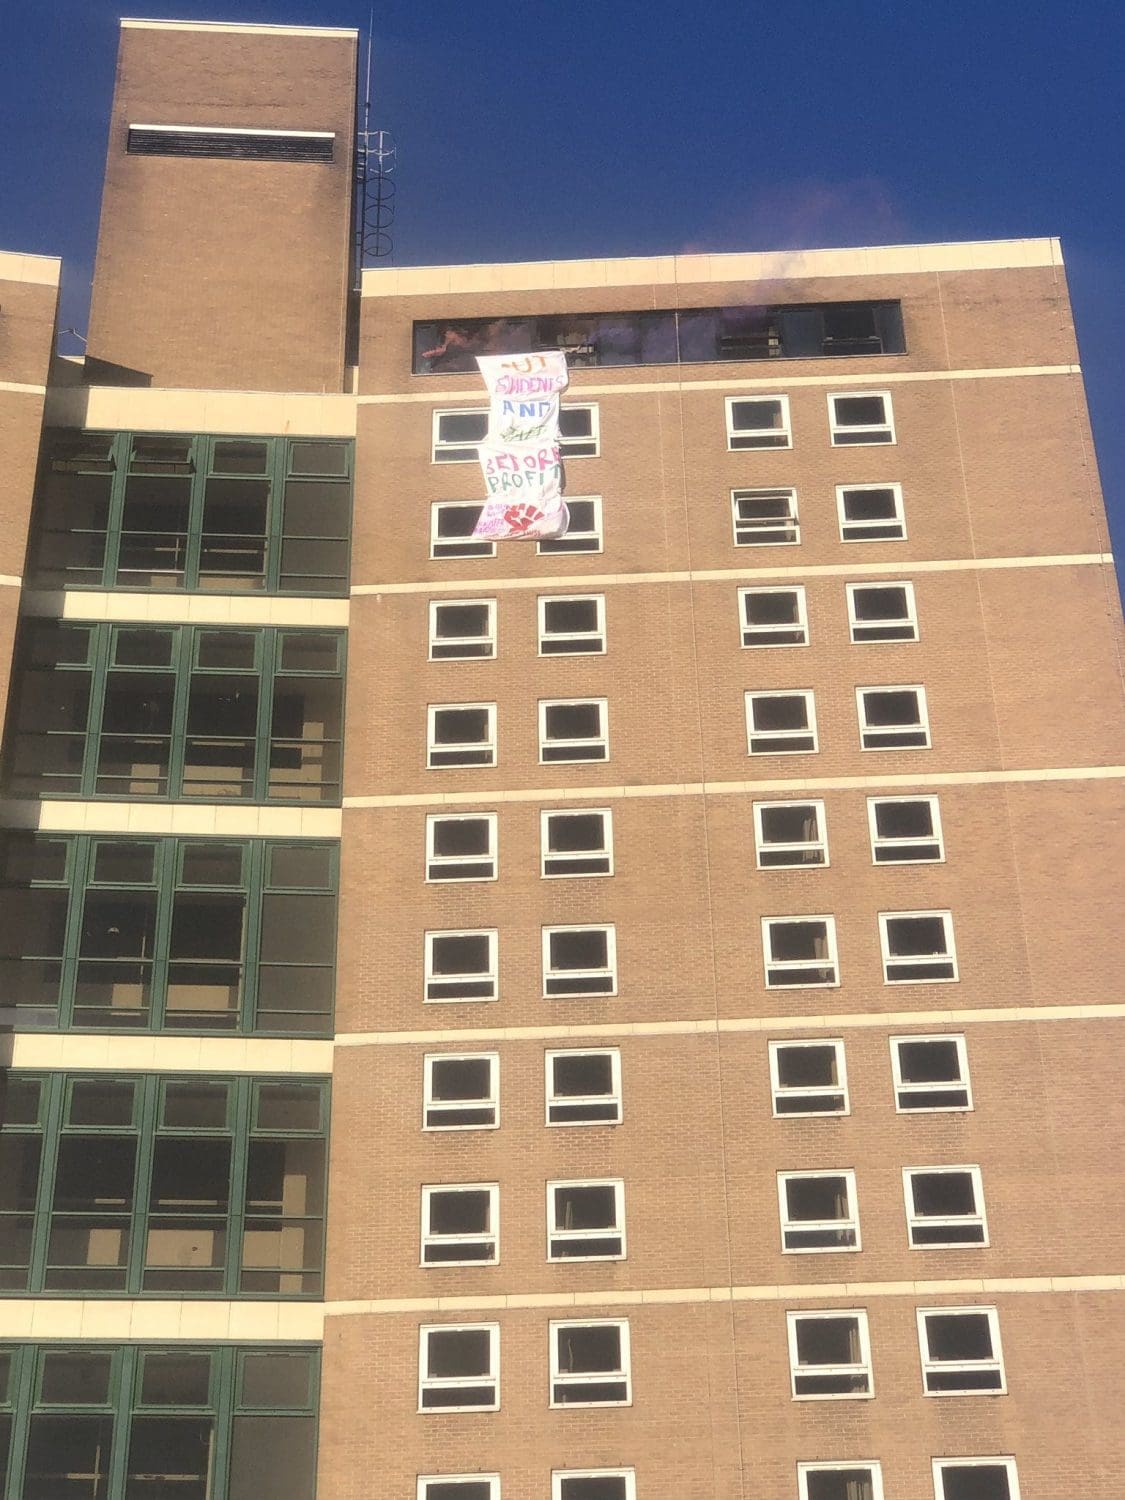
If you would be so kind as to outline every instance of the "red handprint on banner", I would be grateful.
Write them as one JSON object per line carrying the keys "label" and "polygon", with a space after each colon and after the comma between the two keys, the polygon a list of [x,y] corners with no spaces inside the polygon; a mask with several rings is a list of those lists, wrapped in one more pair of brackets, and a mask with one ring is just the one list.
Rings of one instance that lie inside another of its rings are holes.
{"label": "red handprint on banner", "polygon": [[544,512],[534,505],[526,503],[509,506],[504,513],[504,521],[513,533],[526,533],[544,520]]}

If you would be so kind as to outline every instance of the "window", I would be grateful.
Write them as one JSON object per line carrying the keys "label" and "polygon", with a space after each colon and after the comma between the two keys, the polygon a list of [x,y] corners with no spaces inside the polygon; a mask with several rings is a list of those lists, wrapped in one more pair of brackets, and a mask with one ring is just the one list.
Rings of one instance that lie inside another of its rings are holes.
{"label": "window", "polygon": [[551,1125],[582,1125],[619,1124],[622,1118],[621,1062],[619,1049],[612,1048],[594,1051],[578,1050],[548,1051],[545,1056],[546,1078],[546,1124]]}
{"label": "window", "polygon": [[616,995],[616,963],[615,928],[611,925],[590,927],[574,926],[543,928],[543,946],[544,996],[549,997]]}
{"label": "window", "polygon": [[746,692],[745,697],[749,754],[791,754],[815,752],[818,747],[814,696],[808,689],[778,693],[764,692]]}
{"label": "window", "polygon": [[599,411],[596,404],[561,406],[559,414],[559,445],[563,457],[596,456],[599,451]]}
{"label": "window", "polygon": [[428,709],[428,734],[427,767],[432,768],[496,765],[496,704],[453,704],[449,705],[430,705]]}
{"label": "window", "polygon": [[625,1222],[624,1183],[620,1180],[547,1182],[547,1260],[588,1260],[621,1259],[625,1258]]}
{"label": "window", "polygon": [[792,1042],[770,1042],[769,1051],[774,1117],[797,1117],[849,1113],[844,1044],[841,1039]]}
{"label": "window", "polygon": [[495,1410],[499,1408],[499,1324],[479,1324],[475,1325],[423,1325],[420,1329],[419,1374],[419,1411],[452,1411]]}
{"label": "window", "polygon": [[420,1476],[418,1480],[417,1500],[500,1500],[500,1479],[498,1475],[479,1474]]}
{"label": "window", "polygon": [[998,1312],[995,1307],[918,1308],[917,1315],[924,1390],[927,1395],[968,1395],[1005,1393],[1006,1387],[1000,1339]]}
{"label": "window", "polygon": [[251,438],[57,431],[47,434],[28,575],[38,588],[88,587],[344,596],[348,591],[353,442],[327,439]]}
{"label": "window", "polygon": [[[434,410],[433,415],[432,463],[475,462],[478,456],[478,447],[486,438],[488,427],[488,408],[462,409],[452,410]],[[562,405],[559,415],[559,444],[563,457],[596,456],[599,450],[599,432],[598,409],[596,404]]]}
{"label": "window", "polygon": [[496,656],[496,600],[453,600],[431,601],[429,608],[429,660],[492,658]]}
{"label": "window", "polygon": [[912,912],[908,913],[879,913],[879,924],[885,983],[904,983],[952,981],[958,978],[953,938],[952,919],[950,912]]}
{"label": "window", "polygon": [[927,748],[930,742],[925,689],[921,686],[856,688],[862,750],[884,749]]}
{"label": "window", "polygon": [[495,1129],[499,1123],[499,1055],[495,1053],[426,1055],[424,1059],[424,1096],[423,1129],[428,1130]]}
{"label": "window", "polygon": [[333,158],[334,132],[217,127],[129,124],[126,148],[128,154],[299,162],[331,162]]}
{"label": "window", "polygon": [[829,394],[828,399],[831,439],[833,446],[880,444],[892,444],[896,441],[890,393],[885,392],[869,393],[850,393],[844,394]]}
{"label": "window", "polygon": [[428,815],[426,821],[426,881],[436,882],[496,879],[498,867],[497,842],[497,816],[493,813],[458,815]]}
{"label": "window", "polygon": [[22,1294],[182,1297],[255,1295],[282,1298],[322,1296],[328,1085],[319,1079],[254,1077],[49,1074],[11,1073],[7,1086],[0,1180],[8,1185],[0,1204],[3,1243],[0,1290]]}
{"label": "window", "polygon": [[1021,1500],[1015,1461],[1012,1457],[979,1457],[933,1459],[933,1471],[935,1500]]}
{"label": "window", "polygon": [[938,798],[934,796],[922,797],[881,797],[868,799],[868,815],[874,864],[926,862],[945,859]]}
{"label": "window", "polygon": [[782,1243],[783,1252],[829,1252],[859,1250],[860,1238],[854,1171],[839,1172],[816,1172],[810,1171],[778,1174]]}
{"label": "window", "polygon": [[832,916],[762,918],[763,946],[767,987],[837,986],[839,982],[837,959],[835,922]]}
{"label": "window", "polygon": [[636,1500],[635,1475],[632,1469],[591,1469],[583,1470],[553,1471],[551,1500]]}
{"label": "window", "polygon": [[987,1246],[988,1238],[980,1169],[975,1166],[905,1169],[903,1175],[910,1248],[972,1246]]}
{"label": "window", "polygon": [[539,596],[538,603],[539,656],[560,655],[604,654],[606,648],[605,595],[580,595]]}
{"label": "window", "polygon": [[972,1109],[972,1104],[965,1037],[959,1035],[891,1037],[890,1045],[897,1111],[943,1111]]}
{"label": "window", "polygon": [[230,1034],[327,1035],[332,1031],[339,851],[332,842],[172,838],[126,838],[10,832],[0,836],[0,1023],[19,1029],[208,1032]]}
{"label": "window", "polygon": [[499,1258],[499,1190],[497,1184],[459,1184],[422,1187],[421,1265],[425,1266],[438,1265],[471,1265],[497,1262]]}
{"label": "window", "polygon": [[787,488],[732,490],[731,495],[735,546],[768,545],[797,545],[800,540],[800,533],[796,490]]}
{"label": "window", "polygon": [[890,641],[916,641],[919,637],[913,586],[910,582],[882,584],[852,584],[846,586],[851,642],[856,643]]}
{"label": "window", "polygon": [[767,587],[738,589],[741,642],[744,647],[794,646],[808,644],[805,589],[801,586],[783,588]]}
{"label": "window", "polygon": [[498,992],[497,963],[497,931],[493,930],[430,932],[425,934],[425,1002],[486,1001],[496,1000]]}
{"label": "window", "polygon": [[873,1395],[873,1386],[867,1315],[865,1311],[834,1311],[805,1313],[788,1312],[787,1319],[792,1396],[796,1399],[836,1399],[844,1397],[869,1397]]}
{"label": "window", "polygon": [[581,809],[573,811],[544,810],[541,814],[541,868],[543,877],[565,877],[607,875],[613,874],[613,851],[612,812],[608,809]]}
{"label": "window", "polygon": [[21,629],[7,752],[7,791],[16,796],[276,801],[339,804],[344,638],[341,632],[71,623],[29,618]]}
{"label": "window", "polygon": [[537,555],[545,555],[572,553],[600,553],[602,549],[602,497],[575,497],[567,496],[565,502],[569,516],[569,524],[565,535],[557,538],[539,539],[536,544]]}
{"label": "window", "polygon": [[179,1495],[220,1500],[246,1500],[255,1495],[314,1500],[320,1351],[311,1346],[176,1343],[172,1345],[84,1343],[73,1347],[58,1342],[49,1344],[13,1343],[0,1352],[0,1487],[7,1496],[86,1497]]}
{"label": "window", "polygon": [[792,448],[792,442],[788,396],[771,396],[767,397],[741,398],[728,397],[725,404],[726,416],[727,444],[729,450],[776,448]]}
{"label": "window", "polygon": [[880,485],[849,485],[836,487],[841,542],[906,539],[906,531],[901,484],[884,484]]}
{"label": "window", "polygon": [[483,539],[474,539],[472,534],[480,517],[483,507],[480,501],[446,501],[434,503],[431,507],[431,538],[430,555],[432,559],[453,558],[490,558],[496,556],[496,542]]}
{"label": "window", "polygon": [[880,1465],[876,1462],[846,1460],[832,1463],[798,1463],[799,1500],[884,1500]]}
{"label": "window", "polygon": [[823,801],[754,803],[756,855],[758,868],[797,868],[828,865],[828,855],[825,810]]}
{"label": "window", "polygon": [[540,764],[606,761],[609,757],[608,734],[608,707],[605,698],[583,700],[539,700]]}
{"label": "window", "polygon": [[631,1405],[629,1343],[629,1325],[627,1320],[590,1320],[584,1321],[550,1323],[550,1356],[551,1406]]}

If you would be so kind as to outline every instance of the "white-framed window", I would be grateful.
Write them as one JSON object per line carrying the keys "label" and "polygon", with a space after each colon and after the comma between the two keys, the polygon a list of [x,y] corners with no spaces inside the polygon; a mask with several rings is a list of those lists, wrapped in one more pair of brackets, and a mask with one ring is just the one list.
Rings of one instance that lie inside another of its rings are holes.
{"label": "white-framed window", "polygon": [[428,1054],[424,1056],[424,1090],[423,1129],[428,1131],[495,1129],[499,1124],[499,1053],[486,1052],[461,1054]]}
{"label": "white-framed window", "polygon": [[496,703],[472,704],[433,704],[428,706],[427,727],[427,768],[488,766],[496,765]]}
{"label": "white-framed window", "polygon": [[587,699],[539,700],[539,760],[541,764],[604,761],[609,759],[608,722],[608,704],[605,698]]}
{"label": "white-framed window", "polygon": [[728,450],[779,448],[792,448],[792,436],[788,397],[784,395],[746,397],[727,397],[725,403],[727,442]]}
{"label": "white-framed window", "polygon": [[498,867],[498,826],[496,813],[473,813],[469,814],[433,814],[426,817],[426,882],[496,880]]}
{"label": "white-framed window", "polygon": [[496,656],[496,599],[464,599],[446,600],[430,600],[429,611],[429,660],[444,660],[491,658]]}
{"label": "white-framed window", "polygon": [[829,915],[761,918],[766,987],[836,987],[839,983],[835,919]]}
{"label": "white-framed window", "polygon": [[769,1057],[774,1117],[800,1117],[824,1115],[844,1115],[850,1113],[844,1043],[841,1039],[810,1040],[769,1042]]}
{"label": "white-framed window", "polygon": [[630,1405],[631,1396],[629,1322],[625,1319],[593,1319],[577,1321],[551,1321],[549,1326],[550,1406]]}
{"label": "white-framed window", "polygon": [[499,1408],[500,1338],[499,1323],[422,1325],[419,1330],[419,1412],[494,1410]]}
{"label": "white-framed window", "polygon": [[956,1307],[921,1307],[916,1309],[924,1391],[926,1395],[984,1395],[1005,1393],[1006,1387],[997,1308],[990,1306],[960,1306]]}
{"label": "white-framed window", "polygon": [[500,1479],[498,1474],[475,1474],[419,1476],[417,1484],[417,1500],[500,1500]]}
{"label": "white-framed window", "polygon": [[973,1107],[965,1036],[957,1034],[890,1037],[890,1049],[897,1112],[966,1111]]}
{"label": "white-framed window", "polygon": [[735,546],[782,545],[797,545],[800,541],[800,532],[797,493],[793,488],[733,489],[731,495]]}
{"label": "white-framed window", "polygon": [[430,931],[425,934],[425,978],[424,1001],[430,1002],[494,1001],[498,993],[498,935],[495,929],[481,930]]}
{"label": "white-framed window", "polygon": [[541,874],[546,878],[613,875],[613,827],[611,809],[546,809],[541,811]]}
{"label": "white-framed window", "polygon": [[559,446],[563,457],[597,456],[600,450],[600,430],[599,409],[596,403],[561,405],[559,415]]}
{"label": "white-framed window", "polygon": [[435,409],[432,414],[432,463],[469,462],[478,460],[478,446],[484,441],[487,434],[489,412],[486,408]]}
{"label": "white-framed window", "polygon": [[856,1398],[869,1398],[874,1395],[867,1313],[863,1310],[833,1310],[829,1311],[787,1312],[787,1324],[792,1396],[798,1400]]}
{"label": "white-framed window", "polygon": [[972,1165],[904,1169],[903,1176],[909,1243],[911,1248],[985,1247],[989,1242],[980,1167]]}
{"label": "white-framed window", "polygon": [[930,747],[930,739],[925,688],[918,685],[856,688],[856,696],[862,750],[925,748]]}
{"label": "white-framed window", "polygon": [[947,911],[879,913],[879,928],[885,984],[957,981],[958,974],[951,913]]}
{"label": "white-framed window", "polygon": [[472,534],[483,509],[481,501],[438,501],[431,505],[430,553],[431,559],[462,558],[490,558],[496,556],[496,543],[490,540],[473,538]]}
{"label": "white-framed window", "polygon": [[632,1468],[619,1469],[593,1469],[553,1471],[551,1500],[636,1500],[635,1472]]}
{"label": "white-framed window", "polygon": [[602,497],[598,496],[573,497],[568,495],[565,501],[569,516],[569,522],[566,534],[558,538],[538,539],[536,546],[537,554],[544,555],[575,553],[600,553],[603,549]]}
{"label": "white-framed window", "polygon": [[1008,1456],[960,1457],[932,1459],[935,1500],[1021,1500],[1015,1458]]}
{"label": "white-framed window", "polygon": [[624,1181],[618,1179],[575,1181],[555,1181],[547,1183],[547,1257],[548,1261],[624,1259],[626,1254]]}
{"label": "white-framed window", "polygon": [[540,656],[604,654],[606,650],[605,594],[538,596],[538,652]]}
{"label": "white-framed window", "polygon": [[867,802],[873,864],[940,862],[945,858],[938,796],[909,796],[905,797],[871,797]]}
{"label": "white-framed window", "polygon": [[919,633],[913,584],[907,581],[846,584],[850,636],[852,643],[918,641]]}
{"label": "white-framed window", "polygon": [[884,1495],[880,1465],[877,1461],[849,1460],[830,1462],[798,1463],[798,1488],[799,1500],[883,1500]]}
{"label": "white-framed window", "polygon": [[812,690],[792,690],[781,692],[745,692],[748,754],[795,754],[816,752],[818,748],[816,717],[814,697]]}
{"label": "white-framed window", "polygon": [[803,1171],[778,1174],[778,1185],[782,1246],[783,1252],[822,1253],[859,1250],[861,1245],[854,1170],[841,1171]]}
{"label": "white-framed window", "polygon": [[608,924],[546,927],[542,929],[543,990],[544,998],[615,995],[617,988],[615,926]]}
{"label": "white-framed window", "polygon": [[455,1184],[423,1185],[421,1191],[421,1264],[425,1266],[495,1264],[499,1258],[499,1189],[497,1184]]}
{"label": "white-framed window", "polygon": [[896,440],[891,396],[889,392],[850,392],[827,395],[832,446],[846,446],[880,444],[894,444]]}
{"label": "white-framed window", "polygon": [[901,483],[881,484],[837,485],[836,492],[841,542],[895,540],[904,540],[907,536]]}
{"label": "white-framed window", "polygon": [[738,589],[738,610],[741,643],[743,647],[807,646],[809,639],[804,586],[750,587]]}
{"label": "white-framed window", "polygon": [[757,867],[762,869],[775,868],[803,868],[811,866],[826,866],[829,862],[825,808],[822,800],[761,802],[753,803]]}
{"label": "white-framed window", "polygon": [[546,1105],[546,1125],[554,1126],[616,1125],[623,1119],[620,1051],[617,1047],[593,1050],[575,1049],[547,1051],[545,1055]]}

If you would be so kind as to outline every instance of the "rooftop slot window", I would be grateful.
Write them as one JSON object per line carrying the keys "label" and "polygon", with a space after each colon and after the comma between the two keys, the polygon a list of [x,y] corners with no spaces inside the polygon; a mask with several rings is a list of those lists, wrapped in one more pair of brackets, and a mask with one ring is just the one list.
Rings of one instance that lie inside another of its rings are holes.
{"label": "rooftop slot window", "polygon": [[333,159],[335,135],[331,132],[173,125],[129,124],[126,148],[127,154],[297,162],[331,163]]}

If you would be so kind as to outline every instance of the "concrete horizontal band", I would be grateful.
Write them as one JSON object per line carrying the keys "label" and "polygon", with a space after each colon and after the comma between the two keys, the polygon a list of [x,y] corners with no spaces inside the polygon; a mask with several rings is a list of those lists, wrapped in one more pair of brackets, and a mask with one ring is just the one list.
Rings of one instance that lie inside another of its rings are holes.
{"label": "concrete horizontal band", "polygon": [[325,1317],[389,1314],[437,1315],[447,1313],[515,1311],[519,1310],[599,1308],[743,1302],[789,1303],[846,1299],[850,1301],[887,1297],[947,1297],[1010,1294],[1066,1295],[1125,1291],[1125,1275],[1103,1275],[965,1279],[778,1285],[738,1285],[660,1289],[619,1289],[589,1292],[508,1294],[329,1302],[324,1305]]}
{"label": "concrete horizontal band", "polygon": [[356,429],[356,408],[354,395],[330,392],[317,393],[192,390],[134,387],[72,386],[50,386],[44,416],[44,425],[72,429],[228,434],[246,436],[353,437]]}
{"label": "concrete horizontal band", "polygon": [[485,807],[508,802],[556,802],[638,798],[660,798],[754,794],[770,792],[934,787],[1118,779],[1125,778],[1125,765],[948,772],[925,771],[875,776],[802,777],[663,784],[547,787],[484,791],[407,793],[344,797],[344,810],[414,806],[444,807],[462,805]]}
{"label": "concrete horizontal band", "polygon": [[206,804],[11,799],[0,803],[0,827],[49,832],[90,832],[106,834],[153,835],[170,834],[233,837],[332,838],[340,836],[342,818],[340,809]]}
{"label": "concrete horizontal band", "polygon": [[755,1033],[789,1034],[798,1031],[920,1027],[946,1027],[963,1025],[1125,1020],[1125,1004],[1108,1003],[1103,1005],[1057,1006],[1032,1006],[888,1012],[824,1013],[816,1015],[762,1016],[743,1018],[706,1018],[641,1022],[620,1021],[586,1025],[557,1025],[350,1033],[336,1035],[336,1048],[414,1045],[460,1045],[509,1041],[554,1041],[609,1040],[620,1038]]}
{"label": "concrete horizontal band", "polygon": [[[10,1056],[4,1065],[19,1069],[131,1072],[330,1075],[335,1051],[331,1040],[242,1037],[193,1037],[182,1035],[79,1034],[16,1031],[9,1036]],[[13,1013],[0,1010],[0,1027],[20,1024]]]}
{"label": "concrete horizontal band", "polygon": [[61,258],[16,252],[0,251],[0,282],[18,282],[54,286],[59,284],[62,264]]}
{"label": "concrete horizontal band", "polygon": [[5,381],[0,381],[0,393],[29,394],[43,396],[48,388],[42,385]]}
{"label": "concrete horizontal band", "polygon": [[698,583],[783,578],[898,576],[909,574],[1113,565],[1113,553],[1003,557],[968,559],[942,559],[810,565],[796,563],[786,566],[573,575],[529,576],[515,578],[434,580],[354,585],[350,591],[353,597],[388,594],[453,593],[476,596],[482,593],[563,587],[574,589],[630,584]]}
{"label": "concrete horizontal band", "polygon": [[22,579],[14,575],[6,575],[0,574],[0,586],[20,588],[22,585]]}
{"label": "concrete horizontal band", "polygon": [[210,1341],[299,1342],[321,1339],[323,1331],[324,1304],[262,1301],[6,1298],[0,1301],[0,1325],[5,1339],[64,1340]]}
{"label": "concrete horizontal band", "polygon": [[336,36],[358,38],[358,30],[350,28],[318,27],[226,22],[204,22],[134,18],[122,18],[120,24],[123,29],[146,29],[279,35],[307,37]]}
{"label": "concrete horizontal band", "polygon": [[789,251],[674,255],[604,259],[410,267],[368,268],[362,272],[362,295],[366,297],[514,291],[735,282],[1003,269],[1064,264],[1057,238],[1026,238],[1022,239]]}
{"label": "concrete horizontal band", "polygon": [[25,590],[20,604],[23,614],[53,619],[169,623],[191,623],[330,628],[346,628],[349,617],[349,602],[345,599],[327,599],[322,596],[295,597],[291,596],[248,597],[244,594],[170,594],[75,589],[63,591]]}

